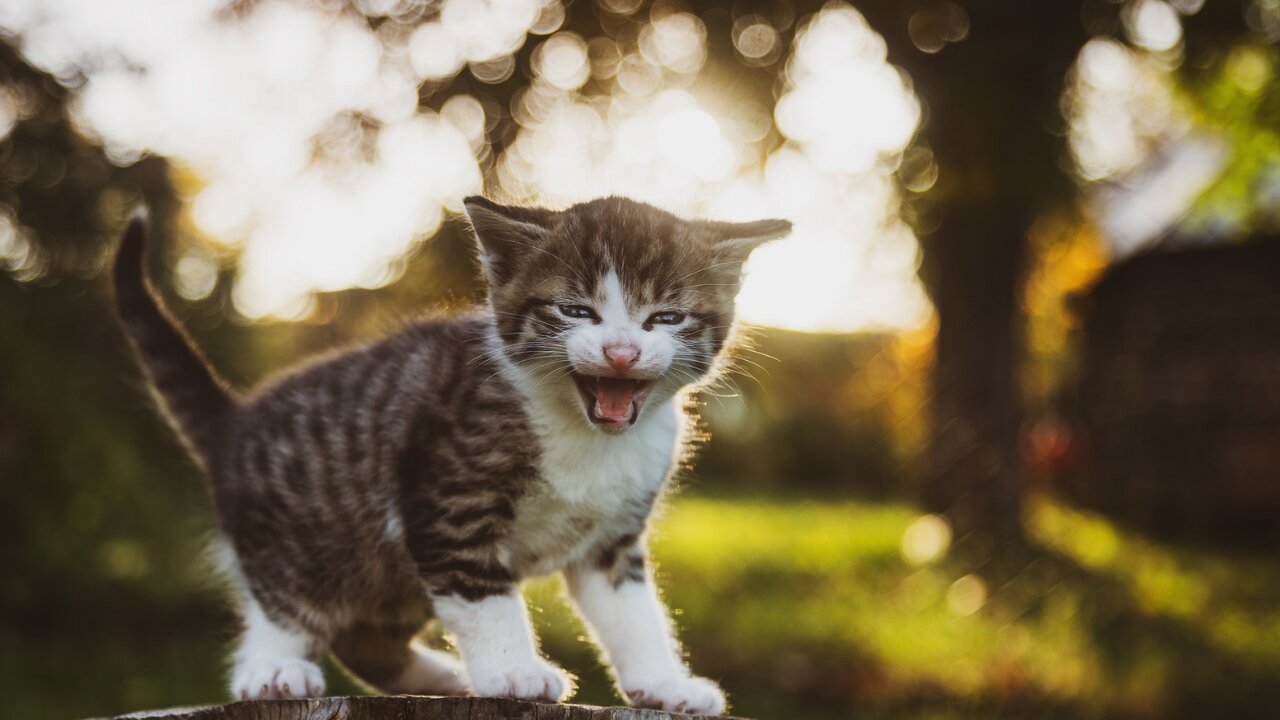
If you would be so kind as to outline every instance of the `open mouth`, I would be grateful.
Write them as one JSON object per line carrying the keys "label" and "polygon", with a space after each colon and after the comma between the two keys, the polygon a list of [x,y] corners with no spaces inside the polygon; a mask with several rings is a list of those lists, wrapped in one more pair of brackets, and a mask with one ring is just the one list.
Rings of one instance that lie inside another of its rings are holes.
{"label": "open mouth", "polygon": [[576,384],[586,412],[592,423],[611,430],[621,430],[630,427],[636,420],[644,402],[654,385],[654,380],[626,378],[591,376],[573,373],[573,378]]}

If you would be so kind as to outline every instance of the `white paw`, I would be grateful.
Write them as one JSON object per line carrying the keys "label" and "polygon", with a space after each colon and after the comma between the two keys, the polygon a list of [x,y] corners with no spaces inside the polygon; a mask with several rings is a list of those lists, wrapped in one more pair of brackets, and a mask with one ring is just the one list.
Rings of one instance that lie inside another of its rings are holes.
{"label": "white paw", "polygon": [[624,691],[632,703],[637,706],[672,712],[706,715],[721,715],[725,711],[726,703],[725,696],[717,684],[710,680],[699,677],[677,677],[670,678],[624,686]]}
{"label": "white paw", "polygon": [[289,658],[250,658],[238,663],[232,675],[231,690],[234,697],[241,700],[280,699],[318,697],[323,695],[325,688],[323,673],[316,664],[303,659]]}
{"label": "white paw", "polygon": [[476,695],[482,697],[502,697],[526,700],[557,702],[564,698],[572,687],[572,681],[568,675],[558,668],[545,662],[538,661],[509,668],[478,669],[469,668],[471,687]]}

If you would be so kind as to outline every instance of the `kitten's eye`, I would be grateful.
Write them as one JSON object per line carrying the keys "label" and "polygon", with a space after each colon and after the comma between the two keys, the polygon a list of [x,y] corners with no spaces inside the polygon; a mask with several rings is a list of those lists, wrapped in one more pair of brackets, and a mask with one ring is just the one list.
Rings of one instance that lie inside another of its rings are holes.
{"label": "kitten's eye", "polygon": [[580,319],[588,319],[597,320],[598,316],[591,308],[581,305],[571,305],[567,304],[558,306],[559,311],[564,315],[571,318]]}
{"label": "kitten's eye", "polygon": [[679,324],[684,321],[686,316],[682,313],[675,311],[663,311],[652,314],[647,321],[648,324],[665,324],[672,325]]}

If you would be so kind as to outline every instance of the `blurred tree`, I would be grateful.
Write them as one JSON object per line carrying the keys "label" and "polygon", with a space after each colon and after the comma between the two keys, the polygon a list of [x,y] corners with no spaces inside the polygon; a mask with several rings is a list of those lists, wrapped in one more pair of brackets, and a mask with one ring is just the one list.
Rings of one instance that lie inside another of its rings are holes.
{"label": "blurred tree", "polygon": [[1249,2],[1208,2],[1200,11],[1184,20],[1185,60],[1178,67],[1179,84],[1191,106],[1196,122],[1228,141],[1229,155],[1223,173],[1198,201],[1191,225],[1201,231],[1217,232],[1224,228],[1239,236],[1280,231],[1280,127],[1280,83],[1275,82],[1280,69],[1280,4],[1269,0],[1253,0]]}
{"label": "blurred tree", "polygon": [[[1019,508],[1024,484],[1019,452],[1021,419],[1018,383],[1023,321],[1020,305],[1031,223],[1048,211],[1073,213],[1077,203],[1071,169],[1064,148],[1065,125],[1059,107],[1070,68],[1083,43],[1092,35],[1123,35],[1125,15],[1140,3],[1062,0],[1022,3],[979,0],[960,2],[925,0],[917,2],[862,2],[857,6],[889,43],[889,60],[909,73],[926,112],[917,147],[929,150],[938,166],[938,182],[912,204],[924,256],[921,274],[935,304],[939,323],[933,374],[932,437],[924,469],[922,496],[926,508],[947,515],[959,536],[978,530],[1006,539],[1020,536]],[[1235,142],[1235,159],[1217,191],[1257,223],[1267,212],[1249,203],[1267,163],[1279,156],[1273,122],[1279,106],[1275,82],[1255,81],[1252,92],[1224,91],[1222,76],[1235,70],[1268,76],[1275,68],[1274,40],[1262,31],[1280,32],[1280,15],[1273,11],[1270,26],[1256,19],[1264,4],[1248,1],[1185,4],[1184,36],[1187,59],[1179,68],[1203,115]]]}
{"label": "blurred tree", "polygon": [[16,49],[15,43],[0,36],[0,85],[11,100],[15,125],[0,140],[0,207],[3,217],[23,246],[25,253],[11,253],[9,270],[24,281],[44,279],[53,283],[64,276],[91,277],[99,271],[102,243],[134,204],[145,196],[158,214],[167,215],[172,199],[166,164],[158,158],[121,168],[107,158],[102,148],[84,140],[74,128],[68,113],[71,92],[64,83],[31,66]]}
{"label": "blurred tree", "polygon": [[926,110],[918,145],[930,149],[939,169],[936,185],[913,204],[925,259],[921,272],[935,304],[939,322],[933,378],[932,439],[924,472],[923,499],[927,509],[947,515],[960,536],[978,529],[1005,537],[1018,535],[1020,486],[1018,462],[1019,401],[1016,387],[1020,329],[1018,300],[1027,252],[1026,232],[1038,213],[1068,200],[1073,185],[1063,169],[1058,103],[1069,66],[1086,38],[1079,1],[1049,0],[1034,3],[990,2],[885,2],[860,4],[869,21],[888,40],[890,61],[907,71]]}

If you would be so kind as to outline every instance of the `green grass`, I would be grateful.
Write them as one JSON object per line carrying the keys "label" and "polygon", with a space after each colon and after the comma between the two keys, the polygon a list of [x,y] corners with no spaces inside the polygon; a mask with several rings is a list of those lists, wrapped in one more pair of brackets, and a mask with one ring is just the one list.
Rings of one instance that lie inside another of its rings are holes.
{"label": "green grass", "polygon": [[[780,718],[801,710],[809,717],[923,716],[989,716],[1025,710],[1041,715],[1165,717],[1215,701],[1256,711],[1272,698],[1265,679],[1280,677],[1280,572],[1272,561],[1168,547],[1121,532],[1108,523],[1039,499],[1030,504],[1026,525],[1041,551],[1028,553],[1011,577],[989,589],[974,569],[984,563],[943,555],[934,562],[914,566],[903,557],[904,534],[920,513],[903,505],[853,503],[804,504],[682,498],[659,520],[654,549],[662,587],[674,608],[695,669],[722,679],[742,714]],[[582,633],[550,583],[531,588],[548,647],[570,653]],[[593,700],[604,700],[594,671],[587,689]]]}
{"label": "green grass", "polygon": [[[1273,560],[1168,546],[1123,532],[1107,522],[1040,499],[1029,504],[1026,524],[1035,546],[1022,551],[994,588],[981,579],[1002,555],[960,544],[928,562],[904,558],[904,537],[920,513],[898,504],[773,502],[682,497],[674,501],[656,525],[654,552],[663,593],[677,611],[676,619],[694,669],[723,681],[738,714],[762,718],[979,717],[1193,717],[1266,714],[1280,698],[1280,571]],[[231,618],[196,599],[188,610],[139,606],[96,598],[76,622],[53,622],[0,636],[0,717],[68,718],[156,706],[217,701],[222,696],[222,650]],[[547,654],[582,677],[579,701],[611,704],[617,699],[555,580],[532,583],[527,590]],[[335,693],[357,689],[331,673]]]}

